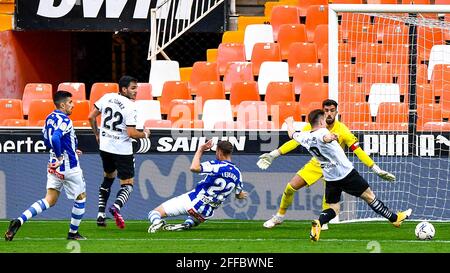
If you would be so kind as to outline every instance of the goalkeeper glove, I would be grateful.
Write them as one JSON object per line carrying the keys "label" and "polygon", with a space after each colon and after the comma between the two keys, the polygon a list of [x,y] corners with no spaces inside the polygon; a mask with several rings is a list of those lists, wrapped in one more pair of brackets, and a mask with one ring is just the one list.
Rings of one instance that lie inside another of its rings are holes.
{"label": "goalkeeper glove", "polygon": [[378,165],[374,164],[371,168],[371,170],[381,178],[388,181],[392,182],[395,181],[396,177],[392,174],[388,172],[381,169]]}
{"label": "goalkeeper glove", "polygon": [[258,162],[257,160],[257,165],[260,169],[265,170],[272,164],[273,160],[279,156],[280,156],[280,153],[277,148],[276,150],[273,151],[269,153],[265,153],[260,156]]}

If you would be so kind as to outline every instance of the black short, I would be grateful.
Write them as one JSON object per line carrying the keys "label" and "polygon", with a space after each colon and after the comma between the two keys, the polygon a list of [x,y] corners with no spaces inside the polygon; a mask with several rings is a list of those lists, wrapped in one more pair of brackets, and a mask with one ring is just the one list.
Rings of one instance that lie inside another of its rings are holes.
{"label": "black short", "polygon": [[368,182],[354,169],[346,176],[346,177],[340,180],[334,181],[326,181],[326,185],[325,194],[326,203],[332,204],[337,203],[340,201],[342,191],[354,196],[359,197],[369,186]]}
{"label": "black short", "polygon": [[102,151],[100,151],[100,155],[102,159],[103,169],[105,173],[111,173],[117,170],[117,174],[118,178],[122,180],[128,179],[134,177],[135,161],[133,155],[122,155],[114,154]]}

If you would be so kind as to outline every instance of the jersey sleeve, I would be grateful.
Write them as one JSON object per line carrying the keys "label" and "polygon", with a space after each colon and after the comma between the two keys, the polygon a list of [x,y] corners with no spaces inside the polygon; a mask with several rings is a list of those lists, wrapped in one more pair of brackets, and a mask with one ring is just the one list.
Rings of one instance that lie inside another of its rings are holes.
{"label": "jersey sleeve", "polygon": [[295,132],[292,137],[298,144],[299,145],[304,145],[306,139],[310,134],[311,133],[302,131],[303,132]]}
{"label": "jersey sleeve", "polygon": [[105,99],[107,95],[106,93],[105,95],[104,95],[98,100],[94,103],[94,105],[98,111],[99,110],[101,113],[104,103]]}
{"label": "jersey sleeve", "polygon": [[130,111],[127,111],[124,118],[125,118],[125,125],[129,127],[135,127],[137,123],[137,111],[134,104],[130,104],[131,106],[129,110]]}
{"label": "jersey sleeve", "polygon": [[344,142],[347,147],[351,148],[351,146],[358,142],[358,138],[351,132],[345,124],[341,123],[339,128],[338,132],[335,132],[340,136],[342,136]]}
{"label": "jersey sleeve", "polygon": [[206,174],[211,173],[213,173],[215,168],[214,169],[215,163],[214,161],[206,161],[201,163],[200,164],[200,169],[201,167],[200,173]]}

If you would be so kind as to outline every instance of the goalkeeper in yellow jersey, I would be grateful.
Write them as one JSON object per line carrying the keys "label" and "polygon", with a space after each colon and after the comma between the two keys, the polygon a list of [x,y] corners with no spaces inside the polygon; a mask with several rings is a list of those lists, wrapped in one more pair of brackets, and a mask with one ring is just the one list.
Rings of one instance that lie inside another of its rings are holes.
{"label": "goalkeeper in yellow jersey", "polygon": [[[327,98],[322,104],[326,119],[327,129],[338,136],[338,142],[343,149],[345,146],[349,147],[363,163],[384,180],[394,181],[396,177],[392,174],[379,168],[374,162],[359,146],[358,140],[343,123],[336,120],[338,102]],[[318,161],[313,157],[308,163],[303,166],[292,178],[287,185],[283,193],[278,212],[270,219],[262,225],[266,228],[271,228],[282,223],[288,207],[292,204],[295,192],[306,186],[310,186],[320,180],[323,176],[322,170]],[[269,153],[266,153],[260,156],[257,165],[260,169],[264,170],[268,168],[274,159],[293,150],[299,146],[298,141],[290,140],[277,149]],[[311,130],[311,125],[307,124],[302,131],[307,131]],[[323,210],[328,209],[327,204],[323,201]],[[325,225],[322,230],[327,228]]]}

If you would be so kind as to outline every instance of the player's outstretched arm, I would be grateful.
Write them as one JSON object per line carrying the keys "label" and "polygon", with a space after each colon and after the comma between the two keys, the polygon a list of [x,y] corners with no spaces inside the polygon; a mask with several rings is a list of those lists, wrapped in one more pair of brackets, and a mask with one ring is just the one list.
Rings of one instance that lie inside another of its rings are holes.
{"label": "player's outstretched arm", "polygon": [[212,140],[211,138],[210,140],[205,143],[201,145],[200,145],[195,154],[191,164],[190,169],[191,171],[197,173],[201,172],[201,158],[204,152],[205,151],[211,149],[213,145]]}

